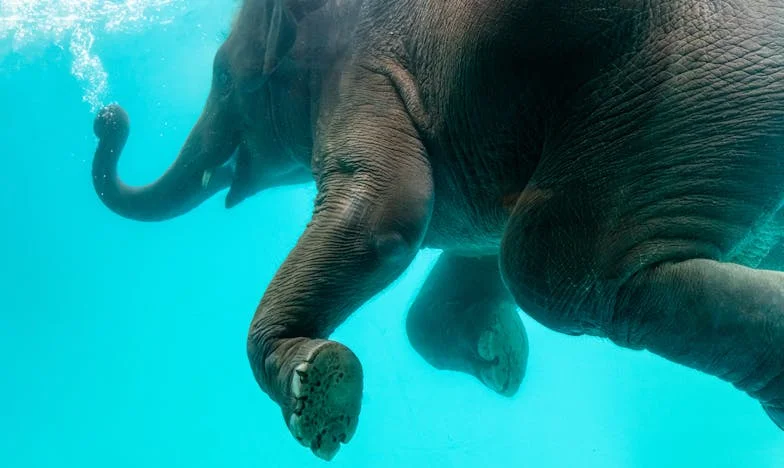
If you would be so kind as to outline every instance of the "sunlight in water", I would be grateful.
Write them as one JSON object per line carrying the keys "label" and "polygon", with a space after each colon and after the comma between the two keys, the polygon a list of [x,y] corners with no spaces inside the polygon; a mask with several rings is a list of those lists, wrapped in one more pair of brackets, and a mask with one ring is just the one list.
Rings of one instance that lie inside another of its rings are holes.
{"label": "sunlight in water", "polygon": [[72,56],[71,72],[82,84],[84,91],[83,100],[90,105],[93,112],[103,105],[108,85],[108,77],[100,59],[92,50],[96,33],[137,31],[148,25],[158,25],[168,23],[185,8],[186,0],[0,0],[0,43],[9,42],[11,52],[23,53],[26,49],[51,43],[68,50]]}

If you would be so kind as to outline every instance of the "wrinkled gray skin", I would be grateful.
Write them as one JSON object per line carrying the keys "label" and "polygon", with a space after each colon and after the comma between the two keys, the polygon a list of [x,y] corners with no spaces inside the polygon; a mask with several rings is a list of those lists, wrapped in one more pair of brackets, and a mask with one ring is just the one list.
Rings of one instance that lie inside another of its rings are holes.
{"label": "wrinkled gray skin", "polygon": [[[356,11],[327,9],[304,18],[303,13],[318,8],[319,4],[302,4],[298,13],[289,15],[276,2],[247,2],[240,14],[238,24],[215,56],[212,88],[201,117],[194,127],[173,164],[158,180],[144,187],[130,187],[122,183],[117,174],[117,162],[129,134],[129,118],[121,107],[112,105],[102,110],[95,122],[95,132],[100,138],[93,165],[93,179],[96,192],[105,205],[121,216],[140,221],[162,221],[189,211],[214,194],[229,187],[225,205],[230,209],[246,198],[267,188],[313,181],[311,159],[313,145],[310,112],[313,96],[312,87],[321,86],[339,56],[347,50],[349,31],[332,30],[330,25],[342,11],[355,16]],[[519,388],[524,374],[528,351],[526,334],[513,299],[502,282],[496,256],[472,257],[447,253],[442,255],[408,313],[407,330],[413,347],[436,368],[460,371],[473,375],[499,394],[511,397]]]}
{"label": "wrinkled gray skin", "polygon": [[[259,12],[275,8],[298,12],[289,24],[264,14],[263,42],[278,44],[286,23],[309,51],[336,46],[308,69],[293,67],[275,71],[264,88],[272,97],[260,112],[270,112],[279,132],[264,144],[310,134],[311,162],[318,189],[313,218],[265,292],[249,329],[248,356],[258,383],[280,406],[291,433],[322,458],[331,458],[356,429],[362,390],[361,366],[348,348],[327,338],[353,311],[396,279],[423,246],[441,248],[453,257],[498,258],[497,267],[515,303],[540,323],[563,333],[601,336],[630,349],[646,349],[672,361],[721,378],[760,401],[775,424],[784,425],[784,273],[765,268],[781,269],[780,209],[784,189],[784,0],[697,0],[428,2],[423,0],[337,0],[304,2],[246,1],[232,34],[259,29]],[[105,114],[97,126],[102,143],[116,139],[123,125]],[[301,95],[282,97],[288,85],[302,81]],[[282,56],[296,57],[297,44]]]}

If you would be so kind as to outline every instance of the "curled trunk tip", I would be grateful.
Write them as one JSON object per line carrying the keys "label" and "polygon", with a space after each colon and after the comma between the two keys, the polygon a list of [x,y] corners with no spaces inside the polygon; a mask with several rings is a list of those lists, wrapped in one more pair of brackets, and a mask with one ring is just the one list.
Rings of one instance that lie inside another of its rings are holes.
{"label": "curled trunk tip", "polygon": [[94,121],[94,133],[100,139],[115,139],[119,138],[123,139],[127,138],[129,131],[129,117],[126,111],[118,104],[110,104],[99,111]]}
{"label": "curled trunk tip", "polygon": [[229,186],[233,177],[233,170],[224,164],[236,146],[231,138],[217,138],[222,144],[206,148],[203,142],[207,137],[215,138],[213,122],[202,118],[193,129],[176,159],[163,175],[153,182],[143,186],[128,186],[121,181],[117,173],[117,165],[129,134],[129,117],[125,110],[117,104],[110,104],[99,111],[95,117],[93,129],[99,140],[93,160],[92,177],[95,190],[101,200],[109,209],[126,218],[142,221],[160,221],[178,216],[192,209],[218,191]]}

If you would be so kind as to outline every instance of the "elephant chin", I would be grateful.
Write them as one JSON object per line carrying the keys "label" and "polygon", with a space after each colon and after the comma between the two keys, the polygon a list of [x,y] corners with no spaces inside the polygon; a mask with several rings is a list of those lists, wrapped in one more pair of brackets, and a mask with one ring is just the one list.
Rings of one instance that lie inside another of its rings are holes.
{"label": "elephant chin", "polygon": [[[93,161],[92,175],[95,191],[105,205],[120,216],[139,221],[162,221],[188,212],[218,192],[230,186],[234,180],[234,165],[231,159],[237,146],[231,134],[217,140],[212,124],[202,117],[191,132],[177,158],[160,178],[146,186],[132,187],[122,182],[117,173],[117,164],[129,133],[129,116],[119,105],[110,105],[100,110],[94,122],[94,131],[99,140]],[[206,140],[205,134],[213,139]]]}

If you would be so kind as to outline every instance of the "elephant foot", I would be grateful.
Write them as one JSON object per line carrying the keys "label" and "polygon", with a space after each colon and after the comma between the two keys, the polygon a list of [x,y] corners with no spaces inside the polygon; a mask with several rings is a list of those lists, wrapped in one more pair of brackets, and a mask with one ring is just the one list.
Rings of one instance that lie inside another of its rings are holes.
{"label": "elephant foot", "polygon": [[476,351],[480,359],[476,366],[476,375],[482,383],[492,390],[504,396],[513,396],[519,388],[524,377],[528,352],[527,340],[521,319],[514,305],[508,303],[495,308],[496,312],[488,327],[480,333],[476,347]]}
{"label": "elephant foot", "polygon": [[333,341],[323,341],[315,346],[306,356],[304,362],[296,366],[291,377],[290,390],[293,403],[290,414],[286,415],[289,429],[295,438],[303,445],[310,448],[316,456],[328,461],[335,456],[341,445],[349,442],[356,430],[360,410],[363,387],[363,373],[361,365],[355,354],[345,346]]}
{"label": "elephant foot", "polygon": [[528,354],[528,344],[525,330],[515,305],[508,301],[489,300],[476,302],[454,301],[438,302],[429,298],[415,304],[409,312],[407,323],[408,337],[413,348],[429,363],[437,369],[456,371],[472,375],[488,388],[503,396],[512,396],[517,392],[524,377]]}
{"label": "elephant foot", "polygon": [[763,408],[772,421],[781,429],[784,430],[784,408],[778,408],[763,404]]}

